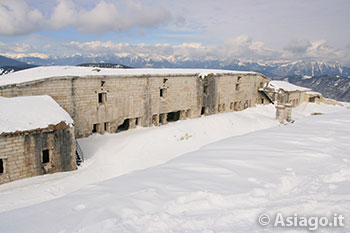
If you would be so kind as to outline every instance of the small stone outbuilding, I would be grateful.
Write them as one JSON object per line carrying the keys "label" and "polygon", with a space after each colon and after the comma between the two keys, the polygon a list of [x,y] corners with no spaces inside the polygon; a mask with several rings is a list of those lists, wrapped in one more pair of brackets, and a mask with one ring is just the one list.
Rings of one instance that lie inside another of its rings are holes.
{"label": "small stone outbuilding", "polygon": [[301,104],[305,101],[305,97],[307,92],[311,91],[311,89],[298,86],[285,81],[275,81],[275,80],[269,82],[268,86],[264,88],[264,90],[277,105],[291,104],[293,108]]}
{"label": "small stone outbuilding", "polygon": [[67,112],[60,107],[50,96],[32,96],[30,97],[20,97],[10,98],[0,97],[0,184],[24,178],[63,171],[76,170],[76,165],[75,142],[73,121]]}

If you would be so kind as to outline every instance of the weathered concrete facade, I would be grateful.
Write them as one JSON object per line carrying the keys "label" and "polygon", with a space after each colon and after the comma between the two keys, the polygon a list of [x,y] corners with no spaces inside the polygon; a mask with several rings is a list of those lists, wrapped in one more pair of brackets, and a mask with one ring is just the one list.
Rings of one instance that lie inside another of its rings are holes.
{"label": "weathered concrete facade", "polygon": [[241,110],[259,104],[268,104],[269,100],[258,90],[268,83],[269,79],[260,74],[255,73],[243,74],[210,74],[205,77],[200,77],[196,74],[190,75],[141,75],[137,76],[127,75],[103,75],[54,77],[23,83],[0,86],[0,96],[10,97],[40,95],[49,95],[63,108],[67,111],[74,120],[76,137],[86,137],[93,133],[116,132],[138,126],[147,126],[165,124],[169,121],[200,117],[204,115]]}
{"label": "weathered concrete facade", "polygon": [[45,129],[41,129],[30,131],[9,133],[0,135],[0,184],[24,178],[63,171],[76,170],[75,149],[75,145],[74,128],[67,125],[63,122],[55,126],[51,126]]}

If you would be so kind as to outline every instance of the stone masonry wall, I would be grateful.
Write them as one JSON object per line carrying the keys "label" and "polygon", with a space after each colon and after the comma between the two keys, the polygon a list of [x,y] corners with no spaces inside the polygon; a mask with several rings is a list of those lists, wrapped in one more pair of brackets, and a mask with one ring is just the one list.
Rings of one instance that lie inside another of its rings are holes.
{"label": "stone masonry wall", "polygon": [[[46,131],[22,134],[17,134],[0,137],[0,158],[2,161],[4,170],[0,175],[0,184],[24,178],[63,171],[76,170],[75,151],[75,147],[74,128],[69,128],[67,129],[52,131]],[[43,164],[43,150],[48,150],[49,162]]]}
{"label": "stone masonry wall", "polygon": [[7,97],[41,95],[50,95],[62,107],[69,113],[74,120],[76,137],[86,137],[95,132],[104,133],[105,131],[113,133],[118,131],[118,127],[124,124],[129,128],[133,128],[137,126],[148,126],[166,124],[169,113],[173,113],[181,119],[200,117],[201,114],[215,114],[221,112],[236,111],[253,106],[257,103],[269,103],[260,100],[265,98],[258,93],[259,86],[270,80],[259,74],[247,74],[209,75],[203,80],[196,75],[132,76],[103,76],[99,75],[83,77],[59,77],[0,87],[0,95]]}

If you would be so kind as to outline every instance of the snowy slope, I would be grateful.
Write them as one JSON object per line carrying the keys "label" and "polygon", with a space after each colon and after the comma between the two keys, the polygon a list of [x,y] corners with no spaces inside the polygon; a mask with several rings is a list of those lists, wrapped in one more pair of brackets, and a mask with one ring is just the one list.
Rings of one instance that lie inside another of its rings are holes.
{"label": "snowy slope", "polygon": [[[345,228],[320,228],[318,232],[345,232],[350,230],[350,118],[350,110],[343,110],[336,113],[307,117],[289,125],[276,127],[226,139],[206,146],[197,151],[185,154],[164,164],[90,185],[61,198],[25,208],[0,213],[0,232],[53,233],[74,232],[85,233],[102,232],[106,233],[145,232],[269,232],[273,231],[286,232],[284,228],[273,229],[269,227],[262,227],[257,224],[257,217],[262,213],[272,214],[279,212],[289,215],[297,214],[309,216],[329,216],[336,212],[345,216]],[[310,105],[304,106],[304,110],[311,112],[315,110],[334,111],[323,106]],[[301,229],[291,228],[292,232],[307,232],[306,228]],[[169,147],[164,156],[173,148]],[[299,115],[303,111],[298,109]]]}
{"label": "snowy slope", "polygon": [[[6,184],[0,185],[0,212],[30,205],[44,201],[60,197],[88,185],[128,173],[139,169],[143,169],[164,163],[169,160],[188,152],[196,150],[202,146],[215,141],[235,135],[239,135],[279,125],[274,118],[275,112],[273,105],[268,106],[259,106],[255,108],[249,108],[244,111],[208,116],[202,118],[175,122],[161,127],[145,128],[140,128],[116,134],[94,135],[87,138],[78,140],[84,152],[86,160],[82,167],[75,171],[41,176],[13,182]],[[339,110],[338,107],[333,110]]]}
{"label": "snowy slope", "polygon": [[59,106],[50,96],[40,96],[20,97],[8,98],[0,96],[0,134],[5,133],[9,133],[19,131],[34,130],[32,129],[47,128],[51,124],[55,125],[63,121],[69,124],[73,124],[73,120],[66,111]]}

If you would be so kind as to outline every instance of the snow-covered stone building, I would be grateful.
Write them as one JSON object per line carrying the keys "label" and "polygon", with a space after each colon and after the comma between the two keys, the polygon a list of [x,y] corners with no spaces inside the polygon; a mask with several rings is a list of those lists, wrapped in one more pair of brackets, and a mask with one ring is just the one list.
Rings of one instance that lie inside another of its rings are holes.
{"label": "snow-covered stone building", "polygon": [[302,87],[289,83],[285,81],[278,81],[274,80],[269,82],[268,86],[264,88],[264,89],[275,103],[278,105],[291,104],[293,108],[294,107],[295,107],[306,101],[306,93],[313,90],[310,90],[312,89]]}
{"label": "snow-covered stone building", "polygon": [[76,169],[76,159],[74,130],[73,121],[67,112],[65,112],[50,96],[32,96],[30,97],[20,97],[10,98],[0,97],[0,184],[28,177],[63,171],[68,171]]}
{"label": "snow-covered stone building", "polygon": [[117,132],[138,126],[147,126],[167,124],[168,121],[173,121],[200,117],[202,115],[206,115],[240,110],[260,104],[269,104],[270,100],[260,89],[268,84],[270,79],[259,73],[222,70],[180,69],[108,69],[85,67],[71,67],[40,67],[17,72],[3,76],[0,80],[0,96],[10,97],[40,95],[50,95],[74,120],[76,137],[86,137],[94,133]]}

